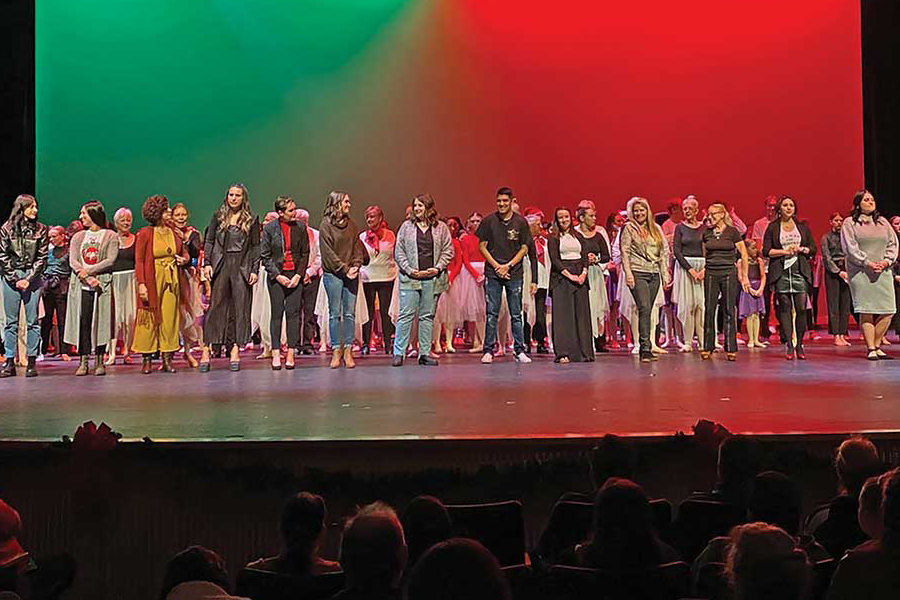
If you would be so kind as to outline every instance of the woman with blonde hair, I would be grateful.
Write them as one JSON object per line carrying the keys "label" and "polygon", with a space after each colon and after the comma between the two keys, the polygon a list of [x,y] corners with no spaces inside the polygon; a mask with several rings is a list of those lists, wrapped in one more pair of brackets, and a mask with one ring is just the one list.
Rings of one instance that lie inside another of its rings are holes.
{"label": "woman with blonde hair", "polygon": [[631,291],[638,310],[639,322],[639,330],[640,358],[642,362],[650,362],[656,360],[651,343],[651,314],[660,288],[669,285],[668,259],[668,246],[659,227],[653,219],[651,208],[646,198],[634,197],[627,204],[628,219],[620,234],[621,256],[626,285]]}
{"label": "woman with blonde hair", "polygon": [[135,234],[131,232],[133,221],[132,211],[126,207],[121,207],[114,213],[113,224],[119,239],[118,253],[112,269],[113,321],[112,338],[108,347],[108,357],[105,363],[108,367],[116,362],[116,343],[121,339],[123,343],[123,364],[131,364],[132,360],[129,354],[134,335],[137,301],[135,271]]}

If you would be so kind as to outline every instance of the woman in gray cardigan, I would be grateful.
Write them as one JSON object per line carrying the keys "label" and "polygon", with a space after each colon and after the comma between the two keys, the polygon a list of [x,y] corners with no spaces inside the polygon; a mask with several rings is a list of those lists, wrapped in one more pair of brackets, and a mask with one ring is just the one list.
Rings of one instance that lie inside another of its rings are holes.
{"label": "woman in gray cardigan", "polygon": [[79,376],[88,375],[88,355],[95,354],[95,375],[106,375],[102,357],[111,338],[112,267],[118,253],[119,239],[116,232],[104,228],[107,223],[105,210],[100,202],[90,201],[81,208],[80,219],[85,229],[73,235],[70,245],[69,259],[71,268],[70,282],[68,290],[66,322],[64,343],[76,345],[80,359],[75,375]]}
{"label": "woman in gray cardigan", "polygon": [[393,366],[402,366],[404,354],[409,341],[413,320],[418,311],[418,361],[420,365],[437,366],[438,362],[429,356],[432,340],[436,297],[448,289],[448,276],[446,270],[454,254],[450,232],[446,224],[438,220],[432,197],[426,193],[415,197],[409,219],[404,221],[397,233],[395,248],[395,260],[398,267],[399,289],[399,313],[393,353]]}

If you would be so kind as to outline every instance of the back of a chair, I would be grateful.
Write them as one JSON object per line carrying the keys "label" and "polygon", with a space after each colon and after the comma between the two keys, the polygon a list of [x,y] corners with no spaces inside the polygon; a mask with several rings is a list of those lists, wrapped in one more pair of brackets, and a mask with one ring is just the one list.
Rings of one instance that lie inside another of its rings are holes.
{"label": "back of a chair", "polygon": [[650,500],[650,505],[653,521],[658,534],[662,537],[666,536],[671,525],[672,519],[672,504],[665,498],[656,499]]}
{"label": "back of a chair", "polygon": [[639,598],[643,600],[677,600],[686,596],[689,585],[689,566],[683,562],[674,562],[646,569],[623,571],[618,572],[554,565],[548,571],[543,588],[547,597],[560,600],[614,600]]}
{"label": "back of a chair", "polygon": [[480,542],[495,555],[501,566],[519,565],[525,563],[525,538],[522,505],[518,500],[494,503],[446,506],[452,522],[455,536],[472,538]]}
{"label": "back of a chair", "polygon": [[683,560],[691,562],[700,554],[713,537],[725,535],[736,525],[743,523],[746,519],[746,512],[733,505],[715,501],[688,499],[679,504],[678,513],[672,525],[671,539]]}
{"label": "back of a chair", "polygon": [[832,558],[816,561],[813,566],[813,579],[812,588],[810,596],[810,600],[823,600],[826,596],[830,583],[839,561]]}
{"label": "back of a chair", "polygon": [[502,571],[506,579],[512,594],[513,600],[527,600],[533,597],[533,573],[530,566],[523,564],[502,567]]}
{"label": "back of a chair", "polygon": [[259,569],[245,568],[238,572],[236,583],[236,595],[248,597],[252,600],[322,600],[330,598],[344,587],[345,577],[344,572],[338,572],[312,576],[293,576]]}
{"label": "back of a chair", "polygon": [[541,559],[547,563],[555,563],[559,561],[563,553],[586,539],[590,532],[593,509],[592,504],[584,502],[566,501],[559,501],[554,506],[550,514],[546,527],[541,535],[537,549]]}
{"label": "back of a chair", "polygon": [[696,595],[709,600],[725,600],[728,596],[728,588],[727,579],[725,575],[725,564],[716,562],[710,562],[701,566],[697,575]]}

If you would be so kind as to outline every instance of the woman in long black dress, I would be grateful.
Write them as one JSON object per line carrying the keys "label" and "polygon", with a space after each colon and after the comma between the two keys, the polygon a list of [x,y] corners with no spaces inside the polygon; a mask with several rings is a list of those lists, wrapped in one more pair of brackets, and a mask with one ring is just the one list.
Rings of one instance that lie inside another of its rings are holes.
{"label": "woman in long black dress", "polygon": [[553,324],[552,333],[556,363],[594,361],[593,335],[590,322],[591,314],[589,291],[587,280],[589,262],[588,257],[588,244],[572,225],[571,212],[566,208],[556,208],[554,219],[556,234],[548,240],[548,250],[551,262],[550,285]]}

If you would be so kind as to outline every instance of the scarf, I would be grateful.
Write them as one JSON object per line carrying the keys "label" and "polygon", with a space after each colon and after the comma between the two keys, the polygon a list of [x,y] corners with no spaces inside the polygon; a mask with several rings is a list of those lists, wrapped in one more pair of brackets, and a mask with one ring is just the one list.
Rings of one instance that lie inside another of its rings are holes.
{"label": "scarf", "polygon": [[380,249],[380,240],[383,239],[383,231],[389,228],[383,218],[381,222],[376,230],[367,229],[365,238],[367,245],[374,249],[374,254],[378,256]]}

